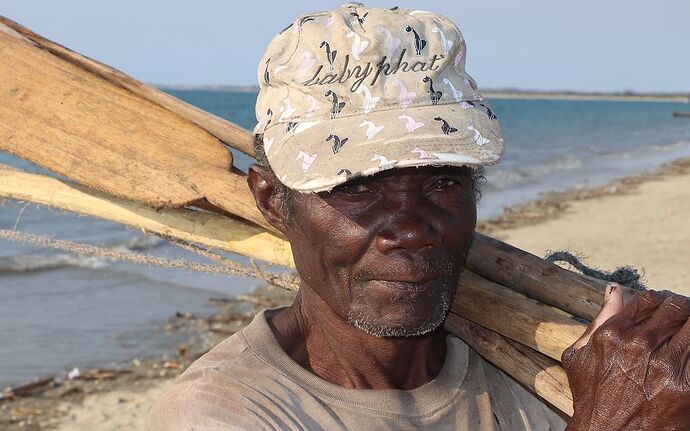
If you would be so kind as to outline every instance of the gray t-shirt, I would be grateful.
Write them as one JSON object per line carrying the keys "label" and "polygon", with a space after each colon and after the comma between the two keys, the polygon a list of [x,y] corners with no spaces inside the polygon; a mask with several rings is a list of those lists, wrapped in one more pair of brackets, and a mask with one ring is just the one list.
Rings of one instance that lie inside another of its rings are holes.
{"label": "gray t-shirt", "polygon": [[263,430],[482,430],[522,431],[563,430],[566,424],[550,408],[505,374],[484,360],[458,338],[449,336],[446,360],[439,374],[433,381],[413,390],[371,390],[349,389],[327,382],[298,365],[280,347],[266,320],[266,314],[275,310],[258,313],[247,327],[223,341],[189,367],[173,384],[151,410],[147,423],[149,431]]}

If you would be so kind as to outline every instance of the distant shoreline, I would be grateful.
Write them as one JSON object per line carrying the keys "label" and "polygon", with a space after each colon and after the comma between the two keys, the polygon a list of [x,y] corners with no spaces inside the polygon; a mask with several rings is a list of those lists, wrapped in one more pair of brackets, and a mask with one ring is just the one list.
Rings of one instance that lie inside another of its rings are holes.
{"label": "distant shoreline", "polygon": [[[510,89],[487,89],[482,91],[483,96],[489,99],[521,99],[544,100],[580,100],[603,101],[638,101],[661,102],[690,103],[690,93],[648,93],[626,92],[594,92],[558,91],[545,91]],[[211,85],[207,86],[201,85],[162,85],[150,84],[164,91],[206,91],[248,93],[255,93],[259,91],[259,86],[251,86]]]}
{"label": "distant shoreline", "polygon": [[523,99],[546,100],[571,100],[594,101],[627,101],[634,102],[638,101],[659,102],[690,103],[690,94],[675,93],[617,93],[573,92],[556,92],[522,91],[484,90],[481,95],[489,99]]}

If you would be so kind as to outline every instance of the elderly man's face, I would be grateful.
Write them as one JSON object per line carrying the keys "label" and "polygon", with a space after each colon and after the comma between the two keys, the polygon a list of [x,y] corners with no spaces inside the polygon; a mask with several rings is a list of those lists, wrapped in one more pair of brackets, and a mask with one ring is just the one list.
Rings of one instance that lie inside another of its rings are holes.
{"label": "elderly man's face", "polygon": [[419,335],[432,331],[442,323],[453,300],[459,276],[467,254],[476,222],[476,208],[470,168],[423,167],[390,170],[368,178],[352,180],[328,192],[316,194],[296,194],[292,202],[291,220],[286,229],[301,278],[335,313],[365,332],[382,337]]}

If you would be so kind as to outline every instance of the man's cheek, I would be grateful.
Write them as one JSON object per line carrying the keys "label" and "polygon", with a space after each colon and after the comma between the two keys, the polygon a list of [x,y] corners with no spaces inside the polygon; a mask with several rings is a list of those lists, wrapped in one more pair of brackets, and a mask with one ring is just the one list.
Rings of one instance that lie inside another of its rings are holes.
{"label": "man's cheek", "polygon": [[357,263],[370,248],[372,239],[372,235],[363,227],[344,220],[339,223],[332,224],[332,228],[324,237],[324,241],[328,243],[329,247],[324,251],[334,265],[352,265]]}

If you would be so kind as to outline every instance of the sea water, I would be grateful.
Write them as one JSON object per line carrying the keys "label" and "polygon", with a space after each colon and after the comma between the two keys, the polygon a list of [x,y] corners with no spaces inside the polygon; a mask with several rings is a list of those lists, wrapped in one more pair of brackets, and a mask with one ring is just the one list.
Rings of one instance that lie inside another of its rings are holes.
{"label": "sea water", "polygon": [[[210,297],[239,294],[259,284],[260,280],[194,273],[185,271],[107,262],[98,259],[77,257],[29,245],[0,240],[0,386],[24,382],[34,377],[61,373],[73,367],[108,366],[113,362],[172,352],[181,338],[162,330],[167,318],[177,311],[205,315],[212,311],[207,302]],[[673,111],[690,110],[687,104],[641,102],[494,100],[492,104],[501,121],[508,151],[500,165],[488,169],[479,211],[480,218],[495,216],[505,207],[537,198],[541,192],[602,184],[615,178],[644,172],[676,158],[690,157],[690,119],[672,117]],[[112,223],[15,201],[0,206],[0,228],[13,229],[122,250],[148,253],[158,256],[204,261],[200,257],[167,242]],[[253,111],[256,94],[213,91],[170,91],[173,95],[251,130],[256,120]],[[0,162],[31,171],[46,172],[9,154],[0,153]],[[236,154],[235,163],[244,170],[251,161],[248,157]]]}

